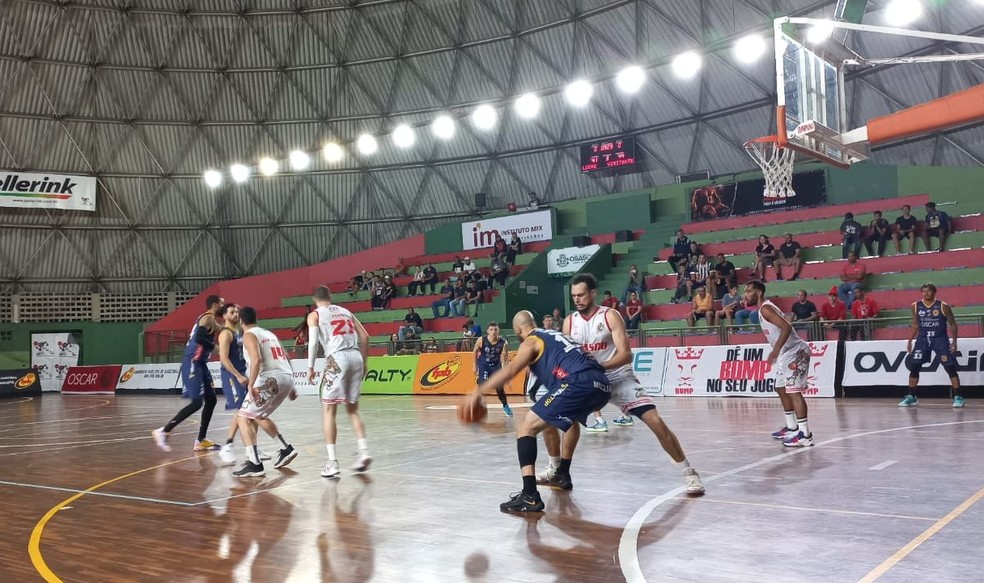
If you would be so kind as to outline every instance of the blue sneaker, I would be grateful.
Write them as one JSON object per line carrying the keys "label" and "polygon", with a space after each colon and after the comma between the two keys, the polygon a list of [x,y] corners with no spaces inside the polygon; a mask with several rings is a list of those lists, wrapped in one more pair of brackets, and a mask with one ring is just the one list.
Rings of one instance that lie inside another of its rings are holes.
{"label": "blue sneaker", "polygon": [[595,433],[608,432],[608,426],[605,421],[598,421],[592,425],[586,427],[586,431]]}
{"label": "blue sneaker", "polygon": [[505,404],[502,406],[504,414],[508,417],[512,417],[513,416],[513,412],[511,408],[510,408],[508,404]]}
{"label": "blue sneaker", "polygon": [[965,405],[964,401],[964,397],[960,396],[958,396],[954,397],[952,408],[964,408]]}
{"label": "blue sneaker", "polygon": [[771,433],[771,438],[779,440],[784,440],[796,434],[799,429],[790,429],[784,425],[781,429],[775,432]]}
{"label": "blue sneaker", "polygon": [[814,445],[812,434],[808,436],[804,436],[803,433],[798,431],[796,434],[786,439],[781,444],[786,447],[811,447]]}
{"label": "blue sneaker", "polygon": [[624,416],[619,417],[613,420],[612,424],[619,427],[630,427],[634,425],[634,420],[630,417]]}
{"label": "blue sneaker", "polygon": [[897,405],[900,407],[912,407],[918,405],[918,399],[913,395],[906,395],[904,399]]}

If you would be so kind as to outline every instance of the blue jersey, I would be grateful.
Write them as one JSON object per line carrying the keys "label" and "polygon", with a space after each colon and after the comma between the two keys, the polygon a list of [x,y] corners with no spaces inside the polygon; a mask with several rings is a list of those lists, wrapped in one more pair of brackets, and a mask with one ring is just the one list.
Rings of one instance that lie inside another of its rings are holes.
{"label": "blue jersey", "polygon": [[589,355],[584,352],[578,344],[568,337],[556,331],[540,329],[536,329],[531,332],[530,336],[539,340],[542,345],[540,356],[529,366],[534,375],[551,391],[557,388],[561,382],[569,377],[578,376],[587,376],[593,374],[600,374],[600,380],[607,384],[604,368]]}
{"label": "blue jersey", "polygon": [[945,303],[937,299],[931,305],[926,306],[923,300],[913,304],[919,327],[918,333],[918,337],[928,339],[941,338],[945,339],[948,338],[947,327],[947,319],[943,308]]}
{"label": "blue jersey", "polygon": [[483,337],[477,365],[482,368],[499,368],[502,364],[502,356],[506,343],[504,339],[500,337],[495,343],[491,343],[487,337]]}
{"label": "blue jersey", "polygon": [[183,354],[183,360],[192,362],[196,364],[205,364],[210,357],[215,344],[216,336],[216,332],[211,332],[206,335],[206,339],[210,342],[211,346],[204,346],[196,341],[199,331],[199,320],[210,313],[203,313],[196,321],[195,325],[192,329]]}
{"label": "blue jersey", "polygon": [[243,336],[241,332],[226,328],[223,330],[228,330],[233,333],[233,338],[229,348],[229,359],[236,370],[243,374],[246,372],[246,364],[243,351]]}

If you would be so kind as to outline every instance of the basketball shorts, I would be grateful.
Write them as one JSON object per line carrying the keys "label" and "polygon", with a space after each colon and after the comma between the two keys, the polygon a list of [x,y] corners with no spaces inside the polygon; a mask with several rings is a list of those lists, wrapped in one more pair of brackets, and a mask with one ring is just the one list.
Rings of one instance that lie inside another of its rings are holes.
{"label": "basketball shorts", "polygon": [[611,383],[611,403],[619,407],[623,415],[629,415],[632,411],[641,407],[651,406],[655,407],[655,403],[646,390],[639,382],[633,373],[632,374],[623,376],[619,378],[611,378],[609,382]]}
{"label": "basketball shorts", "polygon": [[259,392],[259,398],[254,402],[248,394],[243,401],[238,414],[249,419],[266,419],[273,413],[290,394],[294,387],[293,375],[288,373],[271,373],[269,374],[261,374],[257,379],[255,385]]}
{"label": "basketball shorts", "polygon": [[186,361],[181,364],[180,372],[183,388],[182,394],[184,398],[195,399],[202,399],[207,391],[214,392],[211,373],[205,363],[198,363],[191,361]]}
{"label": "basketball shorts", "polygon": [[223,392],[225,396],[225,410],[239,410],[247,393],[246,387],[239,383],[235,376],[231,374],[223,367],[221,371],[221,384]]}
{"label": "basketball shorts", "polygon": [[604,407],[612,396],[611,388],[607,379],[602,371],[573,375],[564,380],[533,404],[531,411],[549,424],[565,432],[576,422],[584,425],[588,415]]}
{"label": "basketball shorts", "polygon": [[361,395],[361,389],[365,373],[363,359],[360,351],[351,349],[333,353],[326,358],[326,363],[319,388],[320,399],[323,404],[339,404],[344,403],[353,404],[357,403]]}
{"label": "basketball shorts", "polygon": [[478,376],[477,380],[479,384],[480,383],[487,381],[494,373],[501,369],[501,365],[480,365],[477,372]]}
{"label": "basketball shorts", "polygon": [[919,336],[914,344],[911,356],[911,361],[913,365],[920,366],[931,361],[933,352],[938,355],[940,363],[945,365],[955,361],[950,349],[950,343],[948,337],[944,336],[931,338]]}
{"label": "basketball shorts", "polygon": [[779,354],[775,367],[777,377],[775,386],[784,388],[789,393],[801,393],[807,389],[811,355],[809,346],[796,349],[784,351]]}

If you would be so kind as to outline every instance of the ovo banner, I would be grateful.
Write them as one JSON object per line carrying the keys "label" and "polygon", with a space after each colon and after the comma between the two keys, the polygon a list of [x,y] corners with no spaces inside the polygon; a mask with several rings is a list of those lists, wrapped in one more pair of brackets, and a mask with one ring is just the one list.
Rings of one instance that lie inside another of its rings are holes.
{"label": "ovo banner", "polygon": [[[475,389],[477,373],[475,366],[474,354],[470,352],[450,352],[452,353],[420,354],[418,360],[413,386],[413,394],[467,394]],[[522,372],[512,379],[505,387],[506,393],[512,395],[523,395],[527,372]],[[381,360],[394,357],[380,357]]]}

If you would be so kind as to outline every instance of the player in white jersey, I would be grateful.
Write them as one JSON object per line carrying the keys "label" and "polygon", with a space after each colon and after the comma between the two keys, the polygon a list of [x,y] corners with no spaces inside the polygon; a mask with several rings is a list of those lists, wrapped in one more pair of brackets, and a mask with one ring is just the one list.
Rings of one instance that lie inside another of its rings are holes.
{"label": "player in white jersey", "polygon": [[[576,312],[565,319],[562,332],[575,340],[604,367],[612,389],[610,402],[620,407],[623,415],[635,415],[651,429],[668,455],[681,467],[685,478],[687,494],[697,496],[704,494],[704,487],[697,472],[690,464],[677,438],[660,416],[652,399],[638,381],[632,369],[632,353],[623,318],[617,311],[595,304],[597,281],[592,274],[580,274],[571,279],[571,293]],[[546,470],[537,475],[538,482],[568,489],[572,487],[569,470],[579,434],[573,428],[564,435],[562,444],[559,432],[555,430],[544,431],[544,438],[551,464]]]}
{"label": "player in white jersey", "polygon": [[359,320],[346,308],[332,304],[330,290],[325,286],[320,286],[314,290],[313,299],[317,307],[307,318],[309,337],[308,360],[308,379],[313,383],[316,376],[314,368],[319,345],[323,348],[326,361],[319,388],[319,392],[323,408],[323,423],[328,461],[320,476],[331,478],[338,476],[340,471],[336,453],[337,427],[336,422],[337,405],[344,403],[357,439],[358,454],[353,469],[358,472],[366,471],[372,459],[369,454],[364,425],[358,410],[358,402],[367,365],[369,335]]}
{"label": "player in white jersey", "polygon": [[[293,372],[288,359],[276,335],[256,325],[257,317],[255,308],[247,306],[240,310],[239,315],[243,330],[243,344],[247,373],[247,394],[238,413],[240,431],[247,454],[247,459],[243,467],[232,474],[237,477],[250,477],[263,476],[265,472],[256,444],[257,432],[257,420],[267,420],[286,398],[296,399],[297,395],[294,385]],[[297,456],[296,450],[286,442],[271,420],[269,424],[284,447],[279,453],[275,468],[285,467]]]}
{"label": "player in white jersey", "polygon": [[806,401],[802,393],[806,389],[811,356],[810,347],[793,329],[781,310],[773,303],[765,299],[765,285],[759,281],[752,281],[745,285],[745,301],[747,306],[758,306],[761,327],[772,349],[767,361],[773,366],[777,375],[775,389],[782,403],[786,424],[778,431],[771,434],[773,438],[781,440],[785,447],[808,447],[813,445],[813,437],[808,425],[808,413]]}

